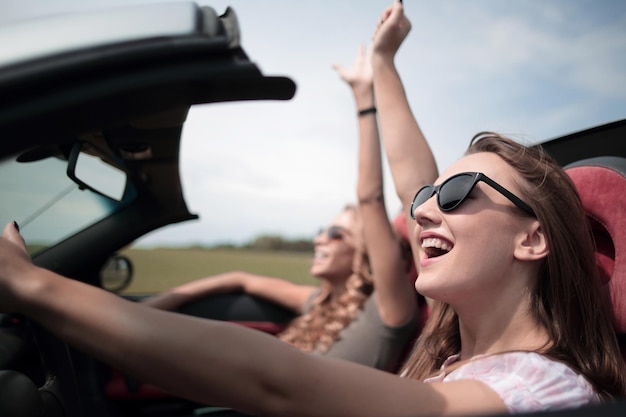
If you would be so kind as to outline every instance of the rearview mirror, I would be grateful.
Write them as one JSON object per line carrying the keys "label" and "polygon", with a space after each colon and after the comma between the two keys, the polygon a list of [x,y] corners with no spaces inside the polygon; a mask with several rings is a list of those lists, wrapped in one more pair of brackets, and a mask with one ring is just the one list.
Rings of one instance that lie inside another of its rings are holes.
{"label": "rearview mirror", "polygon": [[94,192],[116,201],[121,201],[125,192],[127,180],[127,176],[125,172],[119,168],[103,160],[98,154],[99,152],[92,146],[85,143],[77,143],[73,148],[69,160],[67,174],[81,189],[88,189]]}

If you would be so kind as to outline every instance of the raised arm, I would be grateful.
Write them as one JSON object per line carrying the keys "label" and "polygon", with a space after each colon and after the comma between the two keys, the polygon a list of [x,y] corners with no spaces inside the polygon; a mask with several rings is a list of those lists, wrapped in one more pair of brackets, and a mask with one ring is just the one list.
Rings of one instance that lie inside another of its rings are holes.
{"label": "raised arm", "polygon": [[347,69],[338,64],[335,67],[342,79],[348,83],[354,95],[357,111],[359,138],[357,197],[363,224],[363,232],[375,287],[374,297],[376,297],[379,314],[385,325],[396,327],[406,323],[416,314],[416,300],[414,288],[406,277],[401,249],[398,240],[398,236],[394,233],[387,214],[384,200],[383,187],[382,159],[376,113],[371,109],[376,109],[372,78],[371,53],[365,54],[364,47],[360,45],[354,65]]}
{"label": "raised arm", "polygon": [[438,175],[437,166],[430,148],[410,108],[404,88],[394,62],[394,57],[411,28],[411,24],[404,14],[402,2],[395,0],[392,6],[384,11],[373,38],[372,62],[374,78],[374,88],[378,106],[379,118],[384,146],[397,193],[407,214],[413,197],[422,185],[434,182]]}
{"label": "raised arm", "polygon": [[269,335],[240,326],[163,311],[128,301],[98,288],[72,280],[35,266],[31,263],[22,238],[12,224],[7,224],[0,240],[0,312],[16,312],[30,317],[73,346],[124,372],[181,397],[206,404],[230,407],[252,414],[272,416],[352,416],[453,415],[504,411],[495,393],[478,381],[462,381],[443,384],[426,384],[346,361],[331,359],[303,352]]}
{"label": "raised arm", "polygon": [[234,271],[206,277],[183,284],[164,291],[152,297],[146,299],[141,302],[152,307],[167,310],[173,310],[187,303],[207,296],[228,293],[243,292],[251,295],[260,297],[285,307],[299,314],[303,313],[307,300],[317,288],[312,286],[299,285],[283,279],[259,275],[238,271]]}
{"label": "raised arm", "polygon": [[[402,204],[410,232],[415,222],[410,218],[410,208],[413,197],[419,188],[436,180],[438,172],[433,154],[410,108],[406,93],[395,65],[394,58],[399,48],[411,29],[411,24],[404,14],[402,1],[394,0],[393,4],[383,12],[373,37],[373,48],[372,65],[374,77],[374,89],[377,99],[383,142],[396,190]],[[416,241],[410,238],[411,246],[416,260],[419,252]]]}

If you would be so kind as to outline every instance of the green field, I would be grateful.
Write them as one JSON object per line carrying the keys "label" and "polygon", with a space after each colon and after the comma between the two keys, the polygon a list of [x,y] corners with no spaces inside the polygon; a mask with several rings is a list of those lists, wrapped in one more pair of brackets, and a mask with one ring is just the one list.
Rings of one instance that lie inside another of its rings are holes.
{"label": "green field", "polygon": [[284,278],[297,283],[308,284],[317,284],[317,280],[309,275],[312,256],[310,253],[282,252],[272,251],[265,252],[239,249],[211,249],[193,248],[179,249],[175,248],[141,249],[133,248],[125,250],[121,253],[129,258],[133,265],[133,282],[123,293],[128,294],[136,294],[157,292],[170,287],[202,277],[229,271],[238,270]]}

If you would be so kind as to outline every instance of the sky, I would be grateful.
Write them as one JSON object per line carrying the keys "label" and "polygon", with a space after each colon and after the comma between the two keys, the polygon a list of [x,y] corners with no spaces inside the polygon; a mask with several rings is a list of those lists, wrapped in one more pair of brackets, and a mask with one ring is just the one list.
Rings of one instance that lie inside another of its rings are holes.
{"label": "sky", "polygon": [[[266,75],[289,76],[298,86],[293,100],[210,104],[191,108],[184,128],[181,153],[181,175],[188,208],[201,219],[162,228],[137,241],[139,246],[244,243],[260,235],[277,234],[289,239],[310,238],[355,198],[357,167],[357,128],[356,111],[350,90],[333,69],[333,64],[351,65],[360,44],[368,46],[378,18],[392,0],[356,0],[314,1],[254,0],[200,1],[196,3],[213,7],[220,15],[230,5],[239,18],[242,48]],[[404,0],[405,10],[413,28],[395,60],[413,111],[431,147],[441,171],[461,156],[475,132],[487,130],[510,134],[530,144],[626,117],[626,2],[619,0],[438,0]],[[0,25],[25,18],[125,5],[155,3],[147,0],[0,0]],[[385,199],[390,217],[401,209],[385,164]]]}

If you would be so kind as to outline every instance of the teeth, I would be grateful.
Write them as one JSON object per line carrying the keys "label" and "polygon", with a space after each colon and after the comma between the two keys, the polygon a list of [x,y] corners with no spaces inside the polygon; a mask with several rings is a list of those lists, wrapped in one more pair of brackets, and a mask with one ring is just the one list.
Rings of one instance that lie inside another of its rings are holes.
{"label": "teeth", "polygon": [[447,252],[451,249],[451,246],[450,246],[444,241],[440,239],[434,238],[427,238],[429,239],[424,239],[421,244],[422,248],[435,248],[440,249]]}

